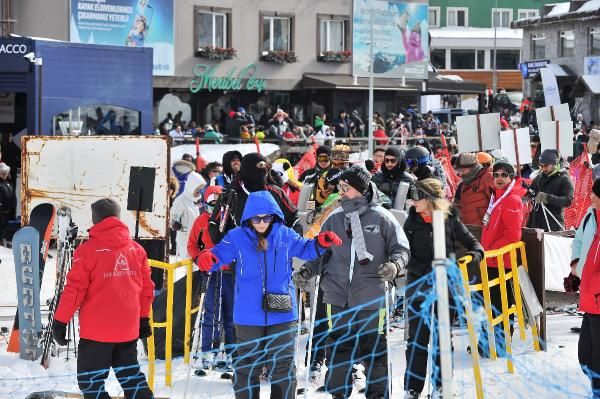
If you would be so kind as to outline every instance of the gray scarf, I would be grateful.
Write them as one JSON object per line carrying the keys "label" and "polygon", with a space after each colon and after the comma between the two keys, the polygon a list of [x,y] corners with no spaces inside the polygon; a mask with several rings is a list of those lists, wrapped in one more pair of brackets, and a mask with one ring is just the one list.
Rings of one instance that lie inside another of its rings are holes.
{"label": "gray scarf", "polygon": [[360,220],[360,216],[368,207],[369,202],[365,195],[357,198],[349,200],[350,199],[342,199],[341,203],[347,222],[349,219],[349,224],[352,234],[352,243],[358,256],[359,263],[364,264],[369,262],[373,259],[373,255],[368,252],[367,250],[363,233],[363,229]]}
{"label": "gray scarf", "polygon": [[479,163],[475,165],[470,173],[462,175],[462,179],[465,184],[469,184],[474,181],[474,180],[478,175],[483,168],[483,166]]}

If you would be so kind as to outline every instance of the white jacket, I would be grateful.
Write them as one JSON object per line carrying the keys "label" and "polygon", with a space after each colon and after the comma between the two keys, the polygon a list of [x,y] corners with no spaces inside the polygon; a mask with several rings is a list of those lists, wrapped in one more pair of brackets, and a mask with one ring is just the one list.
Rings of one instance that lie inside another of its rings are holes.
{"label": "white jacket", "polygon": [[201,189],[207,184],[201,175],[195,172],[190,172],[187,177],[184,190],[174,201],[170,211],[170,218],[171,224],[178,221],[181,225],[181,229],[177,231],[176,239],[177,247],[177,256],[181,259],[185,259],[189,257],[187,250],[187,244],[190,232],[195,220],[199,215],[199,208],[197,204],[201,199]]}

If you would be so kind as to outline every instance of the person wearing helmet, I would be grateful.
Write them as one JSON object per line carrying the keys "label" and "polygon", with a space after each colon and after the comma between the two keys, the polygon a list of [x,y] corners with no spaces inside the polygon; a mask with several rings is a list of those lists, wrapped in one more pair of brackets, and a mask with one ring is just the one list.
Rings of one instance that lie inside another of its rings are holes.
{"label": "person wearing helmet", "polygon": [[533,210],[531,212],[528,220],[527,227],[543,229],[545,231],[559,231],[569,227],[564,225],[564,209],[570,206],[573,200],[574,194],[574,188],[573,183],[568,173],[563,167],[560,153],[554,149],[546,149],[540,154],[539,163],[541,173],[536,176],[531,185],[532,193],[535,193]]}
{"label": "person wearing helmet", "polygon": [[442,166],[438,160],[434,158],[429,150],[421,145],[417,145],[408,149],[405,154],[405,160],[409,171],[419,180],[429,177],[433,177],[437,178],[442,182],[442,186],[445,192],[447,191],[447,182],[445,173]]}

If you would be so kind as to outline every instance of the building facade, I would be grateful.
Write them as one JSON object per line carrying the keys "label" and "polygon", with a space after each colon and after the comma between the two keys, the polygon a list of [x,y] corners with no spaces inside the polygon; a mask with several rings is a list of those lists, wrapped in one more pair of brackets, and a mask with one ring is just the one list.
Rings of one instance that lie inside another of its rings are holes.
{"label": "building facade", "polygon": [[547,0],[499,0],[488,2],[473,0],[430,0],[429,18],[431,37],[431,49],[430,60],[440,73],[458,75],[465,79],[478,81],[486,84],[488,88],[493,88],[494,45],[496,49],[496,88],[512,91],[522,91],[522,77],[519,67],[523,42],[521,29],[511,29],[511,21],[539,16],[545,3],[552,2]]}
{"label": "building facade", "polygon": [[534,98],[538,104],[543,104],[543,92],[542,83],[537,69],[543,65],[552,70],[556,76],[562,102],[568,102],[574,114],[582,113],[585,121],[598,121],[600,117],[600,6],[597,1],[572,1],[545,7],[542,13],[539,17],[512,23],[514,27],[523,30],[523,56],[525,64],[536,64],[534,69],[528,71],[524,86],[524,93]]}

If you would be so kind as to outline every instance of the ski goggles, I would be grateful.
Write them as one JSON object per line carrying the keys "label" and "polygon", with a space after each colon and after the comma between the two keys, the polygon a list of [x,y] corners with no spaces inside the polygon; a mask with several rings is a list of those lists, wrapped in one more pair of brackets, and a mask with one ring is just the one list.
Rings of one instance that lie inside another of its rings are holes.
{"label": "ski goggles", "polygon": [[254,224],[259,224],[262,222],[267,224],[271,223],[273,219],[273,215],[268,214],[270,215],[258,216],[254,216],[250,218],[251,223]]}
{"label": "ski goggles", "polygon": [[433,195],[429,193],[422,188],[416,185],[419,183],[415,184],[413,184],[410,189],[411,199],[414,201],[418,201],[424,199],[429,200],[433,200],[441,198]]}
{"label": "ski goggles", "polygon": [[427,164],[430,160],[429,156],[425,156],[427,157],[415,158],[406,158],[405,160],[408,168],[411,169],[415,168],[422,164]]}
{"label": "ski goggles", "polygon": [[319,155],[317,159],[318,161],[319,162],[328,162],[330,161],[330,157],[327,155],[320,155],[320,157]]}

